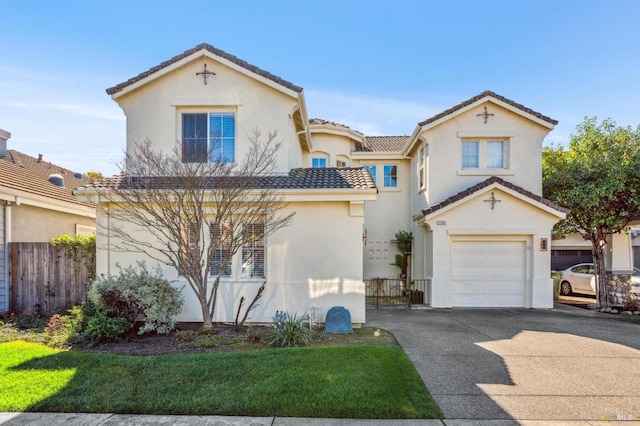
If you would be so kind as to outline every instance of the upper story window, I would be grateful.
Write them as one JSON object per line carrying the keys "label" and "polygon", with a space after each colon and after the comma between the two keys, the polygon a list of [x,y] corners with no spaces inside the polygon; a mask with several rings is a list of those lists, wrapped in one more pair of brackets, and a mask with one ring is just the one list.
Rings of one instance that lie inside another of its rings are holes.
{"label": "upper story window", "polygon": [[461,144],[462,150],[462,156],[461,161],[462,169],[508,169],[508,143],[506,140],[484,139],[476,140],[463,140]]}
{"label": "upper story window", "polygon": [[397,166],[393,165],[385,165],[384,168],[384,187],[392,187],[394,188],[398,186],[397,177]]}
{"label": "upper story window", "polygon": [[326,162],[327,162],[325,158],[312,158],[312,167],[315,168],[326,168]]}
{"label": "upper story window", "polygon": [[428,154],[428,146],[423,146],[420,150],[417,165],[417,172],[418,176],[419,190],[424,190],[426,186],[426,157]]}
{"label": "upper story window", "polygon": [[236,121],[234,112],[219,112],[214,113],[182,113],[182,134],[183,162],[235,162],[236,154]]}
{"label": "upper story window", "polygon": [[347,165],[347,163],[346,162],[341,160],[337,160],[336,163],[336,167],[340,168],[342,167],[346,167]]}
{"label": "upper story window", "polygon": [[374,165],[365,165],[364,168],[368,170],[373,180],[374,184],[376,183],[376,166]]}
{"label": "upper story window", "polygon": [[504,141],[487,141],[487,168],[505,168],[504,155]]}
{"label": "upper story window", "polygon": [[479,168],[479,141],[462,141],[462,169]]}

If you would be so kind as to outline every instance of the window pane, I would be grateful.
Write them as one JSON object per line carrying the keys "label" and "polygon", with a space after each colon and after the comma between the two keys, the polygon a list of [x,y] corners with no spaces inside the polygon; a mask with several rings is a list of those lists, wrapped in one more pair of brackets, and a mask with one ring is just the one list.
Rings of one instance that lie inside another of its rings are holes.
{"label": "window pane", "polygon": [[369,165],[365,165],[367,166],[364,166],[369,172],[373,180],[374,184],[376,183],[376,167],[375,165],[371,166]]}
{"label": "window pane", "polygon": [[488,141],[487,144],[487,168],[504,168],[504,143],[501,141]]}
{"label": "window pane", "polygon": [[478,157],[479,159],[478,142],[476,141],[468,141],[462,142],[462,168],[478,168],[479,164]]}
{"label": "window pane", "polygon": [[206,157],[207,143],[207,114],[182,114],[182,135],[183,157],[183,162],[198,162],[205,161]]}
{"label": "window pane", "polygon": [[242,253],[242,277],[256,277],[261,278],[265,277],[264,237],[264,225],[261,223],[256,223],[252,224],[246,224],[243,228]]}
{"label": "window pane", "polygon": [[209,116],[209,137],[211,149],[211,160],[215,162],[219,161],[226,162],[235,162],[235,113],[211,113]]}
{"label": "window pane", "polygon": [[326,166],[326,159],[324,158],[312,158],[312,167],[315,168],[325,168]]}
{"label": "window pane", "polygon": [[397,166],[385,165],[384,168],[384,187],[397,187]]}
{"label": "window pane", "polygon": [[210,227],[211,246],[215,246],[211,261],[211,275],[231,276],[232,266],[231,258],[232,258],[229,248],[230,241],[232,237],[233,227],[231,223],[226,222],[221,224],[211,223]]}

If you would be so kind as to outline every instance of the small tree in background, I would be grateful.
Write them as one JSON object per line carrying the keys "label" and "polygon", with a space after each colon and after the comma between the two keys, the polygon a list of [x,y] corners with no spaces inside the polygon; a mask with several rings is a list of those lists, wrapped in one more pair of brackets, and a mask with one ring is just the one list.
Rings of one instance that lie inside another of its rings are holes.
{"label": "small tree in background", "polygon": [[395,233],[395,240],[391,240],[397,245],[399,251],[396,255],[394,265],[400,268],[400,272],[399,277],[405,281],[406,289],[410,288],[409,284],[410,282],[409,274],[410,262],[410,258],[412,251],[412,243],[413,239],[412,232],[401,230]]}
{"label": "small tree in background", "polygon": [[[135,150],[127,155],[121,166],[124,181],[116,188],[97,188],[99,195],[111,204],[104,214],[109,216],[111,222],[109,245],[111,250],[143,254],[178,271],[184,278],[200,303],[204,329],[211,329],[217,306],[218,289],[222,275],[228,275],[233,256],[249,241],[264,244],[265,237],[290,224],[294,213],[284,214],[283,210],[286,206],[282,194],[267,183],[263,177],[277,173],[277,154],[282,144],[276,141],[277,132],[270,132],[263,142],[260,131],[256,130],[249,137],[247,153],[242,161],[237,164],[214,157],[214,143],[204,152],[198,152],[198,162],[188,162],[181,144],[170,155],[155,151],[150,140],[136,145]],[[250,270],[251,277],[264,278],[264,271]],[[253,258],[243,259],[243,268],[251,267]]]}
{"label": "small tree in background", "polygon": [[606,275],[604,257],[608,236],[625,230],[629,223],[640,214],[640,127],[634,130],[630,127],[617,126],[614,121],[607,119],[598,124],[596,117],[586,117],[577,128],[576,134],[571,136],[568,151],[561,146],[545,147],[543,151],[543,196],[548,199],[570,209],[566,219],[555,227],[560,234],[578,233],[591,242],[593,251],[598,306],[605,309],[609,305],[606,287]]}

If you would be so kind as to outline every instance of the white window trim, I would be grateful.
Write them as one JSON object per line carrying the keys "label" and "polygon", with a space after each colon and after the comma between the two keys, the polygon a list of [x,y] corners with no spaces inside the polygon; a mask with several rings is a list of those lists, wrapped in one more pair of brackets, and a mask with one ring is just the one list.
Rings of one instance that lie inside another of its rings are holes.
{"label": "white window trim", "polygon": [[[182,114],[206,114],[208,115],[212,113],[233,113],[235,117],[235,138],[234,155],[236,161],[232,164],[237,164],[239,156],[239,145],[238,141],[239,129],[239,105],[211,105],[211,102],[207,105],[203,105],[193,102],[187,102],[184,105],[176,103],[177,104],[171,103],[175,107],[176,141],[180,141],[180,145],[182,148],[183,122]],[[207,128],[209,133],[209,116],[207,122]],[[207,137],[209,145],[210,136],[208,133]],[[211,159],[209,159],[209,163],[211,163]]]}
{"label": "white window trim", "polygon": [[[510,139],[505,137],[469,137],[460,140],[459,147],[460,145],[459,166],[457,171],[457,175],[462,176],[511,176],[515,174],[510,167]],[[503,158],[504,168],[487,168],[487,150],[488,142],[503,142]],[[478,168],[462,168],[462,142],[478,142]]]}

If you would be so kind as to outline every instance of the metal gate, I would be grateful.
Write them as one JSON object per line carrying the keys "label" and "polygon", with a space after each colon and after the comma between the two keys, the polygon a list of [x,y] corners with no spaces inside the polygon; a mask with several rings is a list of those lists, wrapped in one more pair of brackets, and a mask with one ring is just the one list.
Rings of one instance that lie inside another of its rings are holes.
{"label": "metal gate", "polygon": [[412,280],[409,286],[405,280],[396,278],[382,278],[381,277],[364,280],[366,288],[366,305],[378,307],[385,306],[400,306],[409,307],[412,305],[429,305],[431,297],[431,284],[429,279],[417,280]]}

